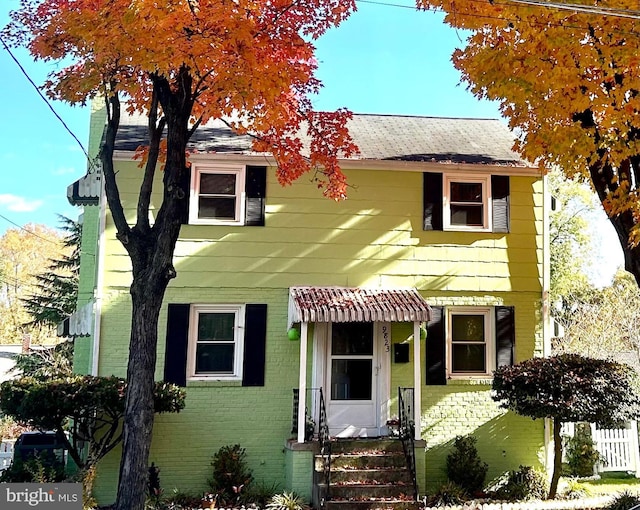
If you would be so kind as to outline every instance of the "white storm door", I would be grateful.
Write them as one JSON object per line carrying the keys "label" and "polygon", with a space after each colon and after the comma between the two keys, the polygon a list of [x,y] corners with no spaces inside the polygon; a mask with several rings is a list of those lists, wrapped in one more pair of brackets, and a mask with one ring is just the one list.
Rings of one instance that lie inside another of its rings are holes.
{"label": "white storm door", "polygon": [[375,436],[379,435],[378,390],[378,382],[379,366],[377,358],[377,350],[374,337],[374,322],[351,322],[349,323],[333,323],[329,325],[328,349],[326,370],[327,406],[329,429],[332,436],[354,437]]}

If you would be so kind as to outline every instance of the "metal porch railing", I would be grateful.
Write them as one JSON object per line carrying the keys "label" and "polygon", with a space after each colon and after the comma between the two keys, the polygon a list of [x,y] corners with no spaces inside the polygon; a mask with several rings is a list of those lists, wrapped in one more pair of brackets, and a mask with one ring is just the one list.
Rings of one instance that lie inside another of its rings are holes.
{"label": "metal porch railing", "polygon": [[405,457],[411,476],[415,501],[418,497],[415,456],[415,447],[414,443],[415,433],[414,392],[414,388],[398,387],[399,418],[399,435],[402,442]]}
{"label": "metal porch railing", "polygon": [[[318,499],[321,507],[324,507],[326,501],[330,501],[331,447],[330,436],[325,401],[322,388],[312,388],[307,390],[307,397],[306,401],[310,403],[312,411],[310,413],[308,405],[305,409],[305,442],[312,441],[317,438],[319,446],[320,456],[322,460],[322,465],[324,484],[317,485],[319,490]],[[295,388],[293,394],[292,434],[297,434],[298,430],[299,389]]]}

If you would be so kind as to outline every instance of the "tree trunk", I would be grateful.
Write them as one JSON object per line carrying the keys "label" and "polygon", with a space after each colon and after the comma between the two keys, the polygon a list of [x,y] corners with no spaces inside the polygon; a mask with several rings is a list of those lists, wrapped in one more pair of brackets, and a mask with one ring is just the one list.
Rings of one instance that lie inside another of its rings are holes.
{"label": "tree trunk", "polygon": [[[173,256],[182,221],[186,214],[189,194],[189,173],[186,166],[186,148],[190,133],[188,124],[193,104],[191,93],[191,79],[187,68],[182,68],[172,87],[165,78],[151,75],[167,128],[167,153],[163,179],[163,202],[157,213],[153,227],[148,224],[148,208],[155,165],[147,168],[138,201],[138,222],[129,230],[123,214],[117,235],[128,252],[132,262],[133,281],[131,286],[132,316],[123,429],[123,443],[116,506],[116,510],[143,510],[147,493],[148,463],[154,418],[154,403],[153,399],[159,315],[167,286],[176,273],[173,263]],[[154,131],[157,126],[150,126],[150,131]],[[154,140],[153,132],[149,137]]]}
{"label": "tree trunk", "polygon": [[557,418],[552,419],[553,427],[554,454],[553,471],[548,498],[553,500],[556,496],[560,477],[562,469],[562,443],[561,432],[562,422]]}
{"label": "tree trunk", "polygon": [[123,426],[123,454],[121,460],[119,484],[116,508],[122,510],[142,509],[145,505],[148,461],[154,418],[154,408],[153,395],[156,354],[158,318],[164,292],[157,294],[153,292],[143,292],[147,285],[140,285],[134,282],[131,293],[133,306],[128,368],[127,373],[127,389],[125,401],[125,414]]}
{"label": "tree trunk", "polygon": [[[605,210],[604,204],[609,200],[609,193],[620,191],[620,184],[618,180],[624,177],[627,182],[636,181],[639,177],[640,161],[637,157],[624,161],[620,166],[618,177],[610,165],[595,164],[589,168],[590,176],[595,190]],[[636,282],[640,287],[640,246],[629,246],[629,236],[635,227],[637,223],[634,211],[630,209],[609,217],[618,237],[623,252],[625,270],[629,272],[634,276]],[[630,200],[629,195],[626,200]],[[633,190],[633,186],[629,188]]]}

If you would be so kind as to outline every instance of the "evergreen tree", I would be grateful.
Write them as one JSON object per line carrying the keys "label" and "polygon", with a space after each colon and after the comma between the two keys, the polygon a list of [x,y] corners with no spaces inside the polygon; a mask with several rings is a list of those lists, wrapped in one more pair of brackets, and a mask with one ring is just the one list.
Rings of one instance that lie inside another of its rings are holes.
{"label": "evergreen tree", "polygon": [[59,219],[62,224],[61,229],[69,234],[63,239],[63,245],[67,252],[57,259],[51,259],[47,271],[35,276],[37,292],[22,300],[27,311],[32,319],[27,325],[38,326],[55,326],[61,322],[76,309],[80,260],[80,244],[82,228],[81,224],[66,217],[59,215]]}

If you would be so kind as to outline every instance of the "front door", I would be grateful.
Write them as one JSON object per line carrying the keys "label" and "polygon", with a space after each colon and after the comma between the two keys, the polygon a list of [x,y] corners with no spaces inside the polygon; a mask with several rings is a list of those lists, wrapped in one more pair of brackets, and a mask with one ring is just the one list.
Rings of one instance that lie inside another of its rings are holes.
{"label": "front door", "polygon": [[378,379],[380,371],[374,332],[374,322],[351,322],[349,323],[333,323],[329,325],[327,348],[327,362],[325,370],[326,377],[328,422],[331,435],[341,437],[376,436],[380,433]]}

